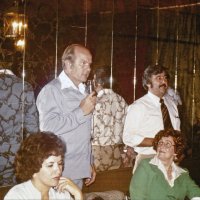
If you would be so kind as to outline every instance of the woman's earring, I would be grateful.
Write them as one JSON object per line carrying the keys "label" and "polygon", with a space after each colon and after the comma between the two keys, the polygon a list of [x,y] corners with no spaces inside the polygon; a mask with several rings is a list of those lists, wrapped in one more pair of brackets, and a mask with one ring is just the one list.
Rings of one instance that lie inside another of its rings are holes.
{"label": "woman's earring", "polygon": [[174,161],[177,161],[178,160],[177,155],[178,154],[174,154]]}

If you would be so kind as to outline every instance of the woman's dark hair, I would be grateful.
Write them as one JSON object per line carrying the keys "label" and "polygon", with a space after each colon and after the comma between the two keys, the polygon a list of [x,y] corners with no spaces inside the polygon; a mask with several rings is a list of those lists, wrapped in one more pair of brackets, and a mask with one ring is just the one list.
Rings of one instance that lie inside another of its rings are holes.
{"label": "woman's dark hair", "polygon": [[143,75],[142,80],[143,87],[147,90],[148,90],[148,88],[147,84],[151,84],[151,81],[152,75],[156,75],[164,72],[168,80],[169,80],[170,77],[166,68],[158,64],[156,65],[151,66],[151,65],[146,68]]}
{"label": "woman's dark hair", "polygon": [[185,139],[182,133],[179,131],[171,129],[166,129],[168,130],[162,130],[157,133],[153,141],[153,146],[154,150],[156,150],[157,152],[158,142],[162,139],[160,138],[166,137],[172,136],[170,137],[172,137],[175,144],[175,153],[177,154],[176,156],[178,160],[182,155],[184,151],[185,145]]}
{"label": "woman's dark hair", "polygon": [[16,155],[15,160],[15,172],[17,180],[24,182],[32,178],[33,174],[39,172],[39,171],[42,166],[43,161],[52,155],[55,156],[60,156],[64,159],[65,149],[66,151],[65,146],[63,142],[59,137],[54,134],[50,132],[37,132],[39,133],[29,135],[22,143]]}

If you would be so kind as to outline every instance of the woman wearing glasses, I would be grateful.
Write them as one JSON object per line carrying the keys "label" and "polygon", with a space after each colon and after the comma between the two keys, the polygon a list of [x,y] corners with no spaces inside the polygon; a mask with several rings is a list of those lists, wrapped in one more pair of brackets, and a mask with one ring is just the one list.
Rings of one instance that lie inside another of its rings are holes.
{"label": "woman wearing glasses", "polygon": [[157,153],[153,158],[149,158],[142,160],[133,175],[130,185],[130,192],[131,200],[172,200],[170,199],[178,200],[176,199],[183,200],[187,197],[193,200],[200,200],[200,189],[190,177],[188,171],[176,165],[175,163],[182,155],[184,148],[185,144],[183,136],[180,132],[175,130],[170,129],[168,130],[163,130],[158,132],[155,137],[153,142],[153,146]]}

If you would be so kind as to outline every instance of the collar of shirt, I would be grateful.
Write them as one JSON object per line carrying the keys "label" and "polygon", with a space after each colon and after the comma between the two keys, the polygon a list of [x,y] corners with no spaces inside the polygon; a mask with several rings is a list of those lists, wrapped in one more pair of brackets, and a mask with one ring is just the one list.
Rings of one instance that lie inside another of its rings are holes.
{"label": "collar of shirt", "polygon": [[165,177],[165,178],[171,187],[175,186],[174,185],[175,178],[176,180],[181,174],[186,172],[185,170],[179,167],[173,162],[172,165],[172,179],[170,180],[168,180],[167,176],[167,172],[164,166],[160,160],[157,156],[156,154],[150,161],[149,163],[153,165],[156,165],[158,168],[159,169],[162,171]]}
{"label": "collar of shirt", "polygon": [[14,75],[14,74],[11,70],[7,69],[0,69],[0,73],[2,73],[10,75]]}
{"label": "collar of shirt", "polygon": [[104,95],[102,94],[107,94],[111,93],[111,89],[103,89],[99,91],[97,95],[97,97],[100,97]]}
{"label": "collar of shirt", "polygon": [[[149,91],[148,90],[148,94],[147,94],[153,101],[157,106],[160,106],[160,98]],[[163,97],[163,99],[164,99],[164,98]]]}
{"label": "collar of shirt", "polygon": [[85,85],[82,83],[81,82],[78,86],[78,89],[69,77],[68,77],[64,71],[62,71],[59,76],[59,77],[61,84],[61,89],[63,89],[71,87],[76,90],[78,90],[83,94],[85,94]]}
{"label": "collar of shirt", "polygon": [[[30,199],[32,194],[34,194],[35,199],[41,199],[41,194],[39,190],[34,186],[31,180],[28,180],[27,183],[28,189],[29,190],[31,191],[30,196],[29,194],[28,199]],[[50,199],[58,199],[58,198],[58,197],[62,197],[63,198],[59,198],[59,199],[64,199],[64,197],[69,197],[69,193],[67,192],[62,192],[58,194],[55,197],[55,193],[58,193],[53,190],[52,186],[49,191],[49,195]],[[27,191],[27,188],[25,188],[26,189]]]}

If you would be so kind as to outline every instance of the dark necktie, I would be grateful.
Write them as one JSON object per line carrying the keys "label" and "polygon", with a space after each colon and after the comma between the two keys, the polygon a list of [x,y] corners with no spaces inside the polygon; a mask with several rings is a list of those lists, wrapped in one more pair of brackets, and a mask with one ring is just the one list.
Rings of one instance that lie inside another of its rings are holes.
{"label": "dark necktie", "polygon": [[162,116],[163,116],[164,129],[168,129],[172,128],[173,130],[173,128],[170,118],[168,110],[165,104],[163,99],[160,99],[161,107]]}

